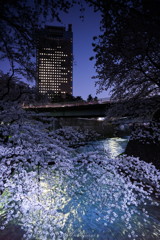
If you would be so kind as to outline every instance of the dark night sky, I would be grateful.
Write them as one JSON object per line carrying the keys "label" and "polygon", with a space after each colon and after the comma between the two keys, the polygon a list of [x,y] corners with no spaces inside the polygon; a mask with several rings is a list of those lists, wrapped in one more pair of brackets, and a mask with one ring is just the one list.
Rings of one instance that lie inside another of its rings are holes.
{"label": "dark night sky", "polygon": [[[54,23],[50,25],[55,25],[66,26],[70,23],[72,24],[73,32],[73,53],[74,57],[73,74],[73,96],[82,96],[85,100],[90,93],[92,96],[96,96],[95,80],[91,77],[95,75],[94,62],[89,60],[90,57],[94,55],[92,46],[92,42],[93,36],[98,35],[100,32],[99,28],[100,18],[100,14],[93,12],[92,8],[86,7],[84,14],[84,20],[82,21],[79,16],[81,15],[80,10],[79,12],[79,7],[76,6],[70,10],[68,14],[62,14],[61,17],[63,24]],[[108,97],[108,94],[105,92],[97,95],[98,98]]]}
{"label": "dark night sky", "polygon": [[[84,20],[80,19],[81,14],[78,6],[73,7],[75,8],[70,9],[69,13],[65,14],[64,13],[60,15],[62,22],[61,24],[56,22],[50,22],[46,25],[64,26],[68,27],[68,24],[72,24],[73,34],[73,54],[74,58],[73,73],[73,96],[82,96],[85,100],[91,93],[93,97],[96,96],[95,80],[91,77],[95,75],[94,61],[90,61],[89,58],[94,55],[93,48],[92,49],[93,36],[99,35],[100,31],[99,28],[100,18],[100,14],[94,13],[92,8],[88,7],[85,7],[84,16]],[[105,92],[97,95],[98,98],[104,98],[110,96]],[[7,67],[7,61],[1,63],[1,69],[6,71]]]}

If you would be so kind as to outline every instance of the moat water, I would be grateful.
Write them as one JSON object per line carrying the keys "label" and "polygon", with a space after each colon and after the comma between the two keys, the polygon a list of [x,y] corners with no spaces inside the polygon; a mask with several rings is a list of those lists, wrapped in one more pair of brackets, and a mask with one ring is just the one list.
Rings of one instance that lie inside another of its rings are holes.
{"label": "moat water", "polygon": [[[0,235],[0,240],[19,240],[23,239],[44,240],[50,240],[54,239],[59,240],[63,239],[72,240],[127,240],[131,239],[146,240],[160,240],[160,207],[157,200],[153,199],[154,202],[146,201],[145,210],[149,213],[144,216],[144,206],[127,206],[126,212],[122,205],[124,204],[125,192],[121,194],[123,182],[115,176],[108,174],[111,182],[115,182],[115,184],[98,186],[100,175],[95,176],[95,172],[89,171],[84,167],[77,167],[75,178],[64,176],[60,176],[52,170],[46,174],[46,172],[41,172],[40,194],[38,197],[31,187],[37,184],[37,178],[35,177],[30,184],[30,192],[24,193],[24,198],[21,197],[22,202],[19,201],[17,206],[21,205],[21,209],[23,217],[18,224],[11,222],[5,230],[1,230]],[[110,138],[103,140],[89,143],[76,149],[77,153],[84,153],[97,151],[97,147],[102,151],[106,152],[106,155],[111,158],[123,153],[128,141],[128,137],[123,138]],[[20,230],[20,226],[25,229],[24,224],[28,225],[28,232],[23,237],[24,230]],[[77,185],[86,178],[85,184]],[[92,167],[96,172],[96,167]],[[44,233],[43,238],[41,232]],[[157,203],[154,206],[153,202]]]}

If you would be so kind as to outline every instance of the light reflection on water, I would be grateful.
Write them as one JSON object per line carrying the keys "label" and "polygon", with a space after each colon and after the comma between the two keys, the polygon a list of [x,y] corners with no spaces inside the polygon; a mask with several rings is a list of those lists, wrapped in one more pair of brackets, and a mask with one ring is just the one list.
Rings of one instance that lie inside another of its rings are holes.
{"label": "light reflection on water", "polygon": [[124,152],[125,149],[128,141],[128,137],[124,138],[112,138],[108,139],[103,142],[105,150],[106,150],[106,153],[107,151],[110,157],[115,157]]}
{"label": "light reflection on water", "polygon": [[[108,174],[112,182],[112,176],[114,181],[117,180],[117,186],[107,186],[103,183],[101,187],[98,184],[98,178],[90,174],[86,175],[87,171],[87,168],[80,168],[78,167],[73,170],[78,174],[73,179],[66,175],[56,172],[51,169],[46,171],[42,171],[41,174],[40,182],[38,182],[36,177],[32,178],[32,181],[28,182],[28,179],[23,179],[23,187],[28,190],[25,193],[22,191],[20,196],[18,191],[14,193],[14,198],[19,199],[18,204],[21,214],[18,216],[20,220],[21,224],[26,224],[23,228],[33,226],[35,232],[34,239],[39,240],[43,240],[38,233],[39,233],[45,229],[42,228],[48,226],[47,232],[52,231],[53,235],[51,234],[45,239],[50,240],[54,239],[59,240],[63,239],[72,240],[126,240],[133,239],[130,234],[131,230],[126,229],[125,222],[124,213],[121,208],[122,203],[121,199],[123,196],[123,182],[115,176]],[[146,207],[149,213],[148,219],[142,212],[140,207],[130,207],[130,211],[133,211],[131,221],[132,231],[135,231],[139,235],[138,240],[156,240],[160,239],[160,220],[159,213],[160,207],[156,206],[152,206],[149,201]],[[92,143],[85,147],[80,147],[81,151],[87,151],[94,150],[99,144],[101,149],[105,149],[109,156],[114,156],[123,152],[127,143],[127,139],[114,138]],[[66,233],[66,238],[61,238],[59,235],[54,238],[54,233],[57,231]],[[83,181],[85,174],[87,179],[84,185],[78,187],[78,183]],[[111,196],[117,193],[118,199],[117,200]],[[93,170],[95,170],[100,166],[96,166]],[[38,191],[32,191],[35,187]],[[116,217],[112,216],[113,212]],[[107,195],[109,191],[111,195]],[[105,190],[107,194],[104,194]]]}
{"label": "light reflection on water", "polygon": [[105,151],[108,157],[115,157],[124,152],[125,149],[127,145],[129,138],[127,135],[126,137],[122,138],[116,137],[112,138],[108,138],[104,140],[97,141],[91,142],[85,145],[86,146],[79,147],[79,152],[87,152],[96,150],[97,148],[101,151]]}

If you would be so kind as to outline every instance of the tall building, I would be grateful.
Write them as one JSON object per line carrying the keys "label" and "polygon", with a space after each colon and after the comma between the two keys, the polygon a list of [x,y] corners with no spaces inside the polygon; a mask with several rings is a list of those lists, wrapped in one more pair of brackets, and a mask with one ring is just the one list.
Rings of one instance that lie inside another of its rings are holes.
{"label": "tall building", "polygon": [[38,84],[38,88],[39,92],[43,94],[47,94],[50,99],[58,95],[65,96],[67,93],[72,95],[72,84],[73,54],[72,56],[73,49],[73,45],[72,41],[73,35],[72,30],[72,26],[70,23],[67,30],[63,27],[51,26],[47,26],[43,29],[38,32],[37,49],[37,62]]}

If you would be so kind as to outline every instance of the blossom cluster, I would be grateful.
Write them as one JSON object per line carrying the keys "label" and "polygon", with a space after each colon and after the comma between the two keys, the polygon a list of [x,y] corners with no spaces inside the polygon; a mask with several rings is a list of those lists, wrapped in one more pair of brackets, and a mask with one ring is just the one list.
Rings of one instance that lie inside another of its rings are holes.
{"label": "blossom cluster", "polygon": [[134,140],[138,140],[140,142],[149,144],[151,143],[155,144],[159,142],[160,142],[160,123],[156,122],[150,122],[144,125],[140,124],[136,124],[132,132],[131,138],[129,139]]}
{"label": "blossom cluster", "polygon": [[65,140],[66,145],[70,146],[71,147],[75,147],[86,144],[87,142],[96,140],[97,139],[100,137],[100,133],[99,135],[96,131],[88,129],[83,129],[79,127],[80,128],[67,127],[62,127],[55,132],[57,136],[54,136],[59,139],[63,139],[64,142]]}
{"label": "blossom cluster", "polygon": [[[53,119],[39,118],[34,118],[24,112],[16,106],[11,105],[9,109],[3,108],[1,116],[7,116],[1,119],[0,132],[0,186],[1,196],[0,200],[1,216],[1,231],[11,222],[20,225],[25,232],[23,239],[28,240],[32,239],[47,240],[59,240],[74,239],[75,237],[84,238],[86,234],[94,234],[93,239],[103,239],[102,235],[104,232],[104,240],[107,231],[111,229],[111,224],[118,224],[117,221],[121,220],[125,226],[124,239],[141,239],[140,224],[135,226],[135,222],[142,214],[143,218],[143,227],[147,228],[152,225],[152,232],[149,239],[158,240],[160,235],[156,224],[151,224],[149,219],[149,215],[146,205],[153,205],[157,206],[160,195],[160,172],[151,164],[146,163],[136,158],[123,155],[118,157],[109,158],[105,152],[99,150],[98,148],[93,151],[78,153],[74,148],[79,143],[84,143],[88,140],[94,139],[94,133],[78,131],[71,128],[64,128],[55,131],[53,125]],[[101,231],[101,237],[94,229],[95,224]],[[92,224],[86,229],[86,223],[85,219]],[[153,238],[156,234],[158,238]]]}

